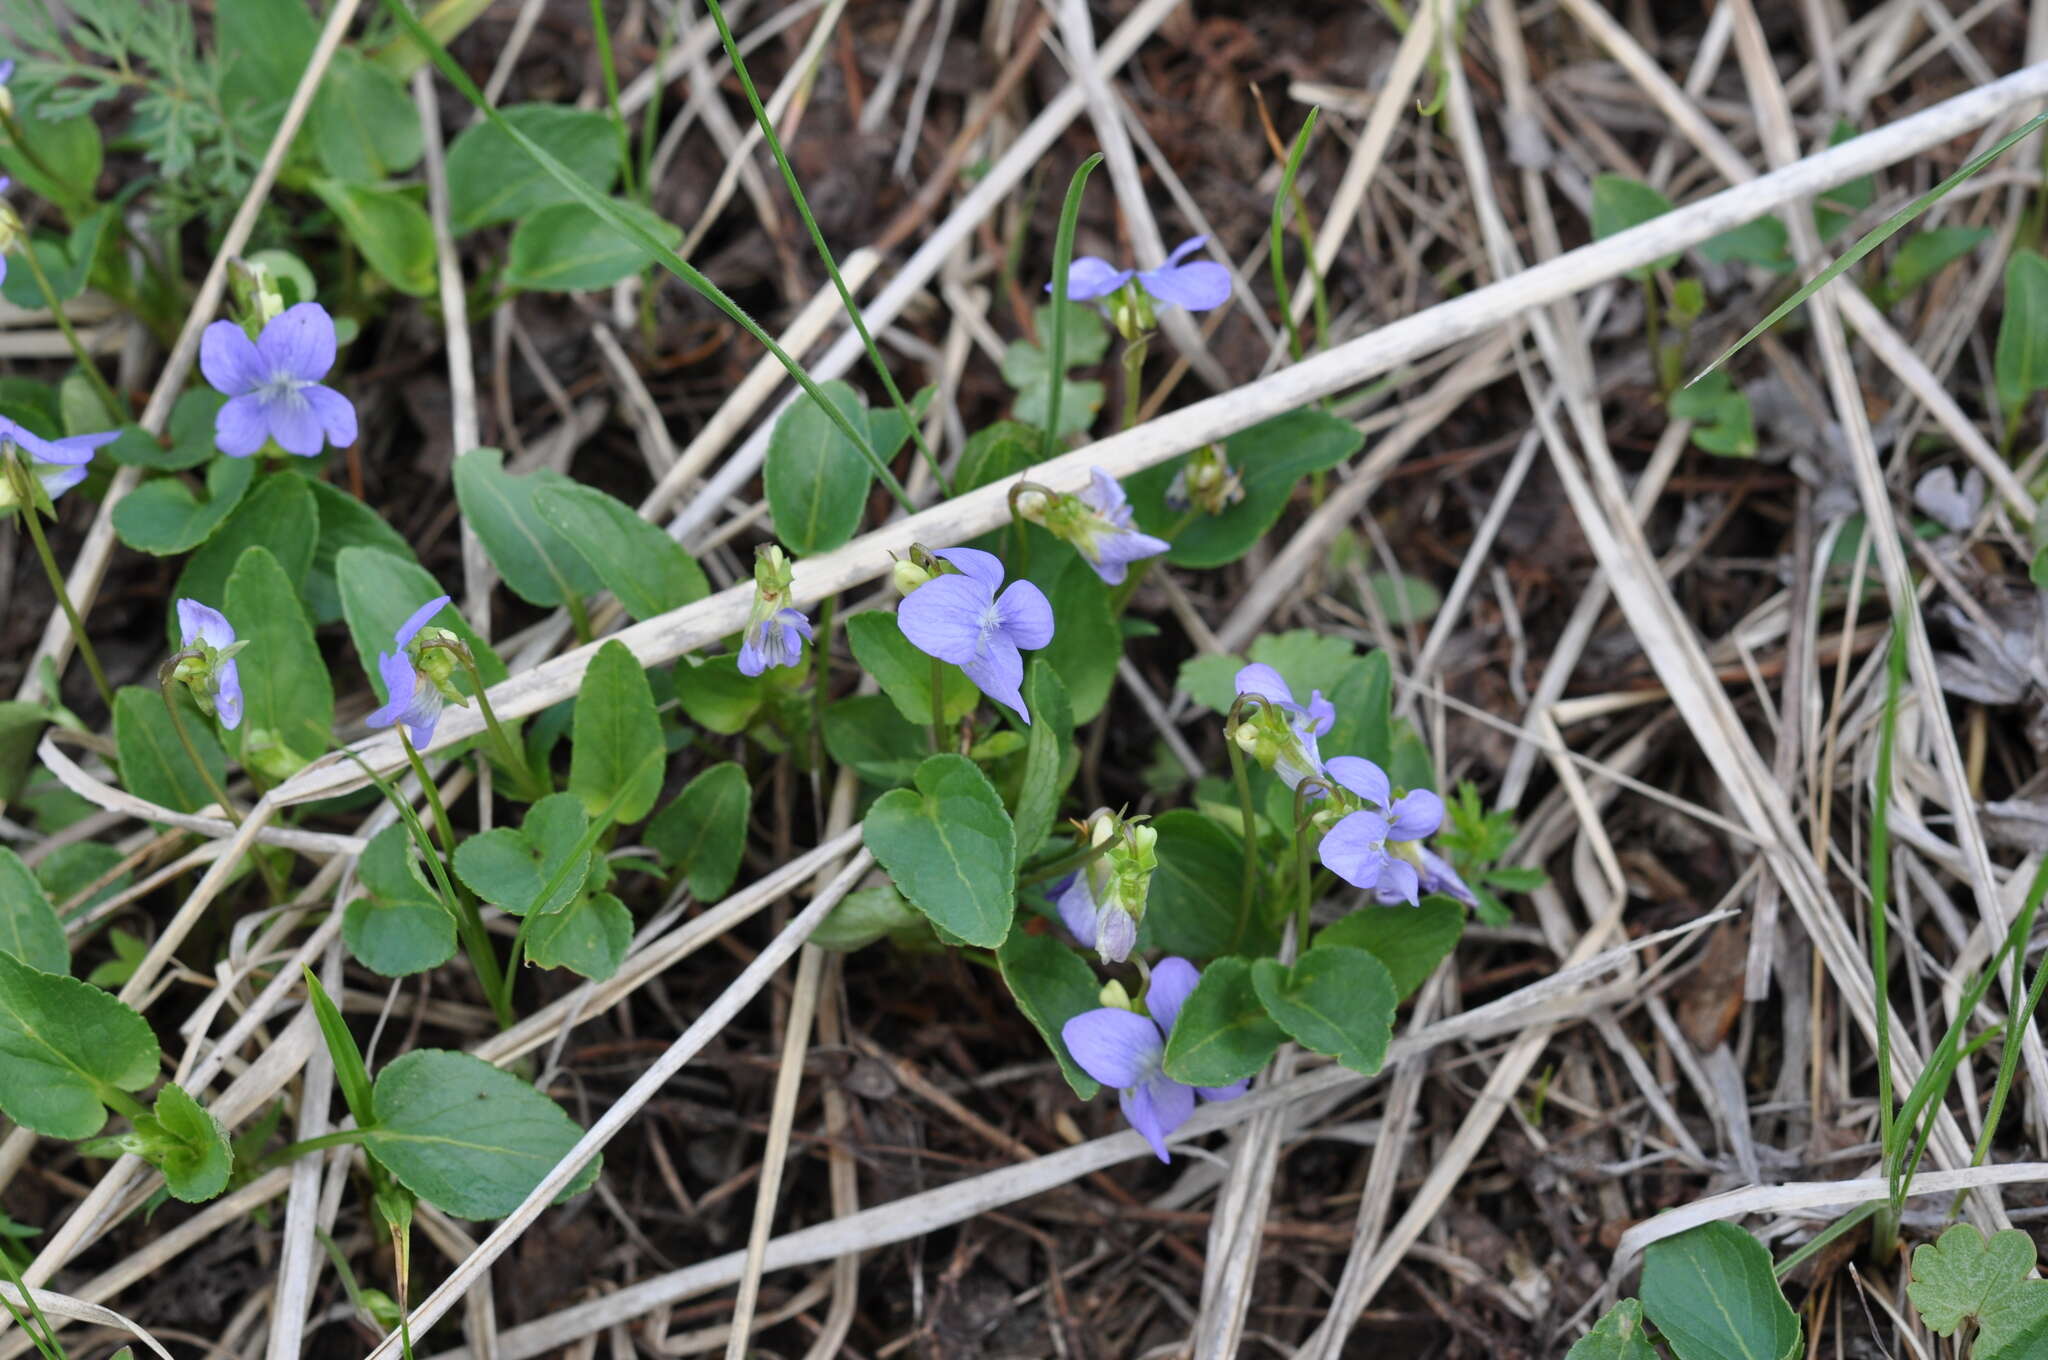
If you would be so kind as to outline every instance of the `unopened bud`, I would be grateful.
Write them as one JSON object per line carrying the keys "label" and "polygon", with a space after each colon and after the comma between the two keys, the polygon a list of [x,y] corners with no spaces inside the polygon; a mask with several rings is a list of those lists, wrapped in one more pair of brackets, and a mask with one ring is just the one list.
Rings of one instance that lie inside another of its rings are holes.
{"label": "unopened bud", "polygon": [[1135,1010],[1135,1004],[1120,981],[1112,979],[1103,986],[1099,995],[1099,1000],[1104,1007],[1127,1010]]}
{"label": "unopened bud", "polygon": [[912,560],[902,559],[895,562],[892,572],[892,583],[899,594],[906,596],[932,579],[932,573]]}

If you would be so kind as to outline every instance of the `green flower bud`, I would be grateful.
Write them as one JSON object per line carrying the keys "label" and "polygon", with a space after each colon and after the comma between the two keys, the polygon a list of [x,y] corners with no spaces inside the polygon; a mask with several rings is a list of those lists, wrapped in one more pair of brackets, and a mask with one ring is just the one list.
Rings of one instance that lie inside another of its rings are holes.
{"label": "green flower bud", "polygon": [[932,579],[933,573],[910,559],[902,559],[895,562],[892,571],[892,583],[899,594],[906,596]]}

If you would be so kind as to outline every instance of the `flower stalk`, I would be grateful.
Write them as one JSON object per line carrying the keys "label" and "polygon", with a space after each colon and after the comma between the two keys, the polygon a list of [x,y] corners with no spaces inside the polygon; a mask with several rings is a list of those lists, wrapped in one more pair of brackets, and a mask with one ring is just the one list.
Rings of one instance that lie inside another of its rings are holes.
{"label": "flower stalk", "polygon": [[5,448],[5,475],[35,550],[58,601],[70,625],[77,648],[108,711],[113,709],[113,692],[81,618],[70,597],[67,585],[42,528],[37,502],[35,479],[25,464],[22,453],[10,443]]}

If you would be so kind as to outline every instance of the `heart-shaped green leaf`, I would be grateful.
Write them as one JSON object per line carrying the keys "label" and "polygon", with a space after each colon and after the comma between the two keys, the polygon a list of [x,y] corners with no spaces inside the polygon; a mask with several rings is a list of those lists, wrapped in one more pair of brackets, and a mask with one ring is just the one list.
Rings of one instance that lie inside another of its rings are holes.
{"label": "heart-shaped green leaf", "polygon": [[457,940],[455,920],[414,866],[410,832],[403,824],[394,824],[373,835],[358,862],[358,877],[367,894],[350,902],[343,915],[342,939],[354,957],[375,972],[388,977],[407,976],[445,963],[454,953]]}
{"label": "heart-shaped green leaf", "polygon": [[[526,1082],[468,1054],[438,1050],[416,1050],[393,1061],[378,1074],[373,1091],[375,1126],[365,1134],[365,1147],[411,1191],[449,1214],[468,1219],[496,1218],[511,1212],[575,1145],[583,1132],[558,1105]],[[595,1159],[566,1193],[574,1193],[596,1178]]]}
{"label": "heart-shaped green leaf", "polygon": [[106,1120],[103,1090],[136,1091],[150,1084],[157,1076],[159,1049],[154,1034],[142,1016],[110,994],[83,981],[35,969],[7,953],[0,953],[0,1112],[23,1127],[48,1136],[77,1140],[96,1135]]}
{"label": "heart-shaped green leaf", "polygon": [[1188,1085],[1223,1087],[1252,1076],[1265,1066],[1286,1034],[1267,1014],[1254,987],[1251,962],[1241,957],[1229,956],[1214,960],[1203,971],[1196,988],[1184,1002],[1168,1040],[1164,1066],[1168,1077]]}
{"label": "heart-shaped green leaf", "polygon": [[462,841],[453,857],[456,873],[473,892],[513,915],[546,914],[564,909],[580,894],[595,862],[586,838],[589,823],[577,796],[564,792],[543,798],[529,809],[521,828],[500,827]]}
{"label": "heart-shaped green leaf", "polygon": [[163,557],[185,552],[204,542],[225,521],[248,489],[254,473],[253,459],[220,457],[207,467],[205,494],[198,494],[182,477],[168,476],[145,482],[114,506],[113,523],[121,542],[134,549]]}
{"label": "heart-shaped green leaf", "polygon": [[964,757],[948,753],[931,756],[916,770],[915,789],[897,789],[883,795],[870,809],[863,824],[863,840],[908,900],[936,924],[967,944],[994,948],[1008,936],[1014,911],[1015,842],[1012,824],[999,796],[980,769]]}
{"label": "heart-shaped green leaf", "polygon": [[693,897],[700,903],[715,903],[727,893],[737,872],[745,844],[752,791],[742,765],[724,761],[702,771],[650,823],[643,834],[646,843],[662,853],[676,874],[686,879]]}
{"label": "heart-shaped green leaf", "polygon": [[1301,955],[1291,968],[1267,957],[1252,964],[1253,986],[1268,1015],[1302,1045],[1369,1076],[1378,1072],[1384,1061],[1397,1005],[1394,983],[1384,964],[1363,949],[1320,945]]}

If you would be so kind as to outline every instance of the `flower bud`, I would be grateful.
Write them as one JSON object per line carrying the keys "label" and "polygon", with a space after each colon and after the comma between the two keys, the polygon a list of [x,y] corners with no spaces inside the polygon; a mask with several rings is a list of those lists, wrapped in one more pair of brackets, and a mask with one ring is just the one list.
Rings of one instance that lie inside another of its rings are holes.
{"label": "flower bud", "polygon": [[909,558],[896,561],[892,569],[892,583],[899,594],[906,596],[932,579],[933,573]]}
{"label": "flower bud", "polygon": [[1156,328],[1156,319],[1150,296],[1133,280],[1125,284],[1109,297],[1108,304],[1112,325],[1127,343],[1134,342],[1146,336]]}
{"label": "flower bud", "polygon": [[285,310],[284,300],[274,273],[265,265],[237,258],[229,264],[229,282],[235,305],[247,324],[258,330]]}
{"label": "flower bud", "polygon": [[[24,231],[22,221],[14,209],[4,199],[0,199],[0,255],[11,251],[24,240]],[[4,87],[0,87],[0,92],[4,92]]]}
{"label": "flower bud", "polygon": [[1035,524],[1044,525],[1048,514],[1055,504],[1055,497],[1042,488],[1035,486],[1028,486],[1019,489],[1011,498],[1012,509],[1018,517]]}
{"label": "flower bud", "polygon": [[429,626],[423,628],[416,634],[411,647],[414,663],[420,675],[427,679],[447,701],[462,705],[467,704],[467,697],[455,685],[454,676],[468,650],[458,635],[447,629]]}
{"label": "flower bud", "polygon": [[1103,986],[1099,995],[1100,1004],[1105,1007],[1132,1011],[1136,1009],[1135,1004],[1120,981],[1112,979]]}

